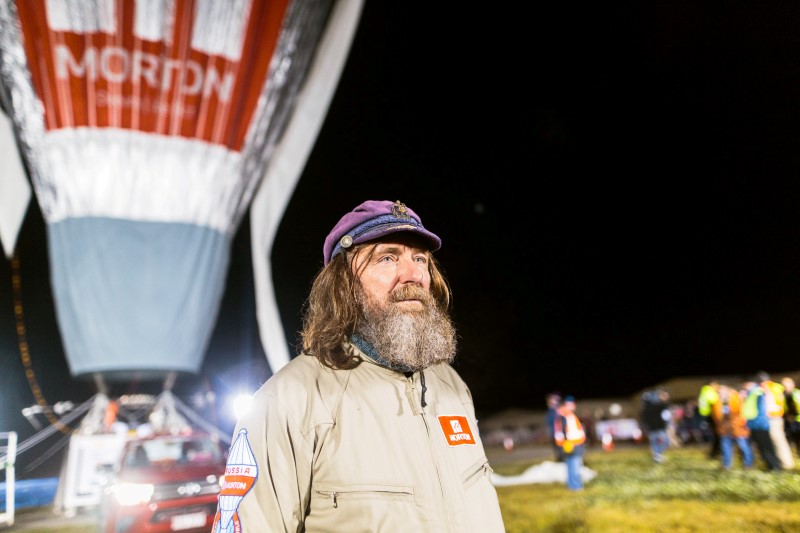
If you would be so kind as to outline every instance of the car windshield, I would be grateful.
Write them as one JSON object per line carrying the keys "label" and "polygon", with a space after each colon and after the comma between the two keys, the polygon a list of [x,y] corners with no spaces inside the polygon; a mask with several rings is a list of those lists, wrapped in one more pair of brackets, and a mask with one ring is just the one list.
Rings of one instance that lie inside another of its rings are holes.
{"label": "car windshield", "polygon": [[177,463],[191,463],[195,464],[217,462],[221,460],[221,450],[211,439],[196,439],[166,438],[164,439],[155,439],[133,443],[126,454],[125,465],[131,467],[143,467],[152,464]]}

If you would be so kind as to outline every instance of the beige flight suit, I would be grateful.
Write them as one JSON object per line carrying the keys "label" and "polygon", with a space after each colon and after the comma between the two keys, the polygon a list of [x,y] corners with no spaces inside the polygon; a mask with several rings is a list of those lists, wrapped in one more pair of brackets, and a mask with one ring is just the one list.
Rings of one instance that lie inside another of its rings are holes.
{"label": "beige flight suit", "polygon": [[[491,481],[491,471],[479,435],[471,395],[464,382],[450,365],[437,365],[424,370],[426,407],[422,407],[420,372],[410,377],[378,365],[351,345],[347,346],[363,357],[363,362],[353,370],[332,370],[321,365],[315,357],[298,355],[265,383],[255,395],[253,407],[237,424],[228,464],[232,480],[239,480],[222,494],[247,491],[242,498],[232,497],[219,501],[226,510],[220,522],[235,521],[242,532],[340,532],[499,533],[505,531],[497,496]],[[249,478],[235,477],[238,472],[246,472]]]}

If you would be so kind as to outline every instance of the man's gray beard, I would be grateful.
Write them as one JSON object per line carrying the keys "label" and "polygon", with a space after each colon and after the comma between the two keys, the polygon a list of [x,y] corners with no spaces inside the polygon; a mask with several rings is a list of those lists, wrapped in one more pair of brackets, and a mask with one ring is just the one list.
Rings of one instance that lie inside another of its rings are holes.
{"label": "man's gray beard", "polygon": [[417,371],[439,363],[450,363],[454,360],[456,352],[456,332],[451,320],[439,310],[429,293],[418,287],[407,287],[395,290],[394,299],[400,300],[411,297],[419,299],[424,306],[422,310],[410,311],[401,309],[395,301],[389,301],[387,310],[369,299],[363,290],[359,290],[359,300],[361,304],[364,319],[359,325],[356,332],[359,336],[371,344],[382,358],[390,362]]}

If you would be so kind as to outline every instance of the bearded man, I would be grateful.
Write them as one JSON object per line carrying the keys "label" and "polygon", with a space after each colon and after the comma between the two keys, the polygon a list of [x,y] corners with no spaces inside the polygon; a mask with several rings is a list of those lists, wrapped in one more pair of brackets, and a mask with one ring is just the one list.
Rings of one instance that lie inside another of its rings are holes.
{"label": "bearded man", "polygon": [[505,530],[489,465],[479,434],[471,395],[467,386],[450,364],[456,355],[456,332],[449,317],[451,291],[432,253],[441,247],[441,238],[424,228],[418,215],[401,202],[368,200],[343,216],[328,235],[323,246],[324,265],[315,278],[304,312],[301,353],[270,378],[254,396],[253,408],[237,422],[213,531],[472,532],[501,532]]}

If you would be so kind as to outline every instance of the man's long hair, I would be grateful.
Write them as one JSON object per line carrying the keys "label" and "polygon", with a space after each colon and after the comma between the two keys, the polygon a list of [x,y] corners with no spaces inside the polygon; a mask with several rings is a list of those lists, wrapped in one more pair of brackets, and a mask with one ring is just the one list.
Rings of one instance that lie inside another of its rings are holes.
{"label": "man's long hair", "polygon": [[[303,328],[300,334],[303,350],[307,354],[315,356],[322,364],[331,368],[346,369],[353,368],[359,364],[360,360],[344,349],[344,343],[350,339],[363,315],[358,296],[359,273],[353,271],[350,263],[360,249],[370,246],[367,255],[360,268],[364,268],[374,253],[375,243],[364,243],[338,254],[316,275],[308,298],[305,302],[303,320]],[[430,292],[437,306],[442,313],[446,314],[450,311],[451,299],[451,290],[442,270],[433,255],[429,253],[429,272],[431,277]]]}

